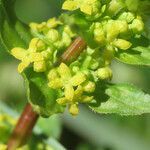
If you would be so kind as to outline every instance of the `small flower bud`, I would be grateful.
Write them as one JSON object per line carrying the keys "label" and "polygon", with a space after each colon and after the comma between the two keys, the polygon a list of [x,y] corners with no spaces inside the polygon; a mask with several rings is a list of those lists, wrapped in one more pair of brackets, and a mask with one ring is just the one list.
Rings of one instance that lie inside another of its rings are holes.
{"label": "small flower bud", "polygon": [[117,20],[116,23],[118,26],[119,33],[124,33],[128,32],[128,23],[125,21],[123,21]]}
{"label": "small flower bud", "polygon": [[74,1],[70,1],[68,0],[64,2],[62,8],[62,9],[67,10],[76,10],[78,7],[78,3]]}
{"label": "small flower bud", "polygon": [[53,80],[59,77],[58,76],[56,69],[52,69],[52,71],[51,69],[47,76],[49,81]]}
{"label": "small flower bud", "polygon": [[31,30],[33,31],[37,30],[37,25],[39,24],[35,23],[30,23],[30,25],[29,25]]}
{"label": "small flower bud", "polygon": [[58,20],[55,19],[57,18],[52,18],[48,20],[46,24],[48,28],[51,28],[49,29],[57,27],[58,25],[63,24]]}
{"label": "small flower bud", "polygon": [[43,41],[39,39],[37,42],[36,47],[37,45],[37,51],[41,51],[45,50],[46,46],[44,42]]}
{"label": "small flower bud", "polygon": [[90,69],[95,70],[99,67],[99,61],[98,61],[95,59],[94,58],[91,62],[90,67]]}
{"label": "small flower bud", "polygon": [[121,39],[116,39],[113,43],[113,45],[120,49],[125,50],[129,49],[132,45],[133,44],[128,41]]}
{"label": "small flower bud", "polygon": [[91,49],[90,47],[87,47],[87,53],[88,55],[92,55],[95,51],[95,49]]}
{"label": "small flower bud", "polygon": [[107,79],[111,79],[112,77],[112,70],[108,67],[103,67],[105,68],[101,68],[97,70],[97,75],[99,79],[103,80]]}
{"label": "small flower bud", "polygon": [[[92,6],[92,13],[95,15],[104,11],[104,10],[100,10],[102,9],[101,6],[101,2],[98,0],[90,0],[91,2],[90,6],[91,4]],[[104,9],[104,7],[102,8]],[[92,3],[92,1],[93,1],[93,2]]]}
{"label": "small flower bud", "polygon": [[119,30],[117,22],[113,20],[109,20],[106,25],[106,26],[107,40],[110,41],[114,40],[118,35],[120,31],[120,28]]}
{"label": "small flower bud", "polygon": [[86,82],[83,86],[85,92],[89,92],[90,93],[94,92],[95,88],[95,83],[90,81],[88,82]]}
{"label": "small flower bud", "polygon": [[37,25],[37,28],[39,32],[45,31],[44,30],[46,27],[46,22],[42,22],[42,23]]}
{"label": "small flower bud", "polygon": [[141,18],[137,18],[136,20],[135,18],[130,26],[130,30],[131,28],[134,33],[139,33],[143,31],[144,29],[144,24]]}
{"label": "small flower bud", "polygon": [[119,17],[118,19],[120,20],[124,20],[128,22],[129,23],[130,23],[135,19],[135,15],[133,13],[129,12],[123,12]]}
{"label": "small flower bud", "polygon": [[107,46],[104,52],[103,57],[105,64],[106,65],[110,65],[111,62],[114,56],[114,47],[111,45],[107,45]]}
{"label": "small flower bud", "polygon": [[82,96],[81,99],[81,101],[79,102],[84,103],[88,103],[92,101],[93,100],[93,96]]}
{"label": "small flower bud", "polygon": [[50,29],[46,35],[46,36],[51,42],[55,42],[59,39],[59,35],[58,31],[54,29]]}
{"label": "small flower bud", "polygon": [[63,98],[59,98],[56,100],[58,104],[62,105],[66,105],[68,101],[65,97],[61,97]]}
{"label": "small flower bud", "polygon": [[76,104],[72,104],[71,106],[70,104],[69,111],[73,116],[74,116],[78,115],[79,111],[78,105]]}
{"label": "small flower bud", "polygon": [[111,2],[109,4],[108,10],[109,14],[113,16],[117,14],[123,7],[124,9],[124,5],[121,1],[117,0],[111,0]]}
{"label": "small flower bud", "polygon": [[94,34],[94,38],[97,43],[98,41],[98,43],[103,45],[105,42],[105,35],[104,30],[101,24],[100,23],[96,23],[95,25]]}
{"label": "small flower bud", "polygon": [[64,28],[64,32],[68,34],[70,37],[74,37],[75,35],[71,30],[71,28],[70,27],[66,25]]}
{"label": "small flower bud", "polygon": [[39,38],[33,38],[30,42],[29,46],[29,50],[32,52],[36,52],[37,48],[37,43],[39,42]]}
{"label": "small flower bud", "polygon": [[37,61],[39,62],[34,62],[34,66],[33,67],[35,72],[45,72],[46,70],[46,65],[45,61]]}
{"label": "small flower bud", "polygon": [[65,32],[63,32],[62,37],[62,41],[61,42],[62,46],[65,46],[66,47],[70,45],[72,41],[70,36]]}

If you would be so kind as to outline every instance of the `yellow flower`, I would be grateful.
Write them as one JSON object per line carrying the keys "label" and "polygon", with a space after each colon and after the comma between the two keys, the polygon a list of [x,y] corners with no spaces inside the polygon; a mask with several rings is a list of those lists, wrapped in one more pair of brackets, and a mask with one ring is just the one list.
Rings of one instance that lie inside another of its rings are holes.
{"label": "yellow flower", "polygon": [[110,42],[115,39],[118,35],[119,33],[118,23],[114,20],[109,20],[106,25],[107,41],[108,40]]}
{"label": "yellow flower", "polygon": [[62,63],[61,63],[59,67],[56,69],[51,70],[48,75],[49,82],[48,86],[55,89],[60,88],[64,88],[65,93],[65,97],[69,100],[72,101],[74,94],[74,89],[73,87],[79,86],[81,84],[86,80],[86,76],[82,73],[80,72],[72,76],[71,72],[69,68],[66,64]]}
{"label": "yellow flower", "polygon": [[[78,104],[79,102],[84,103],[89,102],[94,98],[91,96],[86,96],[84,95],[84,91],[89,93],[94,91],[95,87],[95,84],[91,82],[89,82],[85,83],[86,79],[86,77],[84,73],[80,72],[78,72],[74,75],[73,76],[70,69],[66,64],[62,63],[61,63],[59,67],[55,69],[53,69],[48,73],[48,77],[49,81],[48,86],[55,89],[63,89],[64,91],[64,97],[58,98],[57,101],[60,105],[64,105],[69,104],[69,110],[72,115],[77,115],[78,111]],[[86,84],[83,84],[84,83]]]}
{"label": "yellow flower", "polygon": [[78,3],[79,2],[68,0],[64,2],[62,8],[62,9],[69,10],[75,10],[79,8]]}
{"label": "yellow flower", "polygon": [[40,32],[45,30],[47,26],[46,27],[46,22],[43,22],[39,24],[37,23],[31,22],[33,23],[29,23],[31,24],[29,25],[31,29],[31,31],[36,31]]}
{"label": "yellow flower", "polygon": [[54,42],[58,41],[59,39],[59,32],[55,29],[50,29],[46,35],[46,37],[47,37],[49,41]]}
{"label": "yellow flower", "polygon": [[99,44],[104,45],[106,40],[105,35],[105,34],[102,24],[97,22],[96,24],[95,22],[94,36],[94,40],[99,43]]}
{"label": "yellow flower", "polygon": [[42,51],[45,49],[45,45],[41,40],[37,38],[33,38],[30,43],[29,46],[30,47],[26,50],[22,48],[18,47],[12,49],[11,52],[12,55],[19,60],[21,60],[21,62],[18,66],[18,71],[19,73],[23,72],[25,68],[26,68],[32,63],[34,63],[34,71],[39,72],[44,72],[46,69],[46,64],[44,60],[44,58],[41,52]]}
{"label": "yellow flower", "polygon": [[57,27],[58,25],[62,25],[63,23],[55,18],[50,18],[47,22],[43,22],[39,24],[37,23],[33,23],[35,22],[30,23],[30,25],[29,25],[31,29],[31,31],[43,32],[47,32],[49,29],[53,29]]}
{"label": "yellow flower", "polygon": [[138,33],[137,34],[142,32],[144,29],[144,24],[141,17],[139,16],[137,16],[137,18],[133,20],[132,25],[131,23],[130,28],[134,33]]}
{"label": "yellow flower", "polygon": [[[73,116],[74,114],[74,116],[78,114],[79,111],[78,106],[79,103],[87,103],[91,101],[92,99],[93,101],[93,96],[87,96],[83,94],[84,90],[84,88],[80,85],[79,85],[76,90],[72,91],[70,91],[67,89],[66,88],[65,97],[59,98],[57,100],[58,104],[63,105],[64,105],[68,104],[69,106],[69,111]],[[69,93],[73,92],[73,94],[71,98],[73,99],[69,100],[71,99],[68,99],[71,94],[68,93],[71,92]],[[68,94],[70,95],[67,95]]]}
{"label": "yellow flower", "polygon": [[108,10],[109,14],[114,15],[115,15],[124,7],[124,3],[122,1],[118,0],[111,0],[111,2],[109,4]]}
{"label": "yellow flower", "polygon": [[120,49],[125,50],[129,49],[132,45],[132,43],[130,43],[130,42],[123,39],[116,39],[115,41],[114,39],[113,45]]}
{"label": "yellow flower", "polygon": [[100,80],[111,79],[112,77],[112,70],[108,67],[104,67],[102,68],[101,68],[97,70],[97,74],[98,78],[102,79]]}
{"label": "yellow flower", "polygon": [[74,116],[78,115],[79,111],[78,105],[77,104],[73,104],[69,106],[69,112]]}
{"label": "yellow flower", "polygon": [[20,73],[27,67],[28,67],[31,62],[28,56],[28,54],[26,50],[22,48],[16,47],[17,48],[13,48],[11,51],[11,54],[16,58],[19,60],[21,60],[21,62],[18,66],[18,72]]}
{"label": "yellow flower", "polygon": [[97,3],[97,0],[66,0],[63,4],[62,8],[66,10],[68,10],[72,11],[78,9],[79,9],[84,13],[88,15],[92,15],[92,14],[94,11],[94,5],[96,1]]}
{"label": "yellow flower", "polygon": [[49,19],[46,24],[47,27],[51,29],[51,28],[55,28],[59,25],[62,25],[62,22],[58,20],[54,17],[54,18]]}

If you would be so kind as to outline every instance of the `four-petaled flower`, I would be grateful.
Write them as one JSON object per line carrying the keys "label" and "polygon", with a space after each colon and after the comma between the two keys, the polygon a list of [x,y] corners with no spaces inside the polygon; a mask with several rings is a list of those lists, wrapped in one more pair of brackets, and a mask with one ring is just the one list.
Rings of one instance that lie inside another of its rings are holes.
{"label": "four-petaled flower", "polygon": [[80,72],[79,72],[74,75],[72,75],[71,71],[67,65],[63,63],[61,63],[59,67],[55,69],[53,69],[49,72],[48,76],[49,82],[49,87],[56,89],[63,89],[64,91],[64,96],[60,98],[57,99],[57,102],[62,105],[70,104],[69,105],[69,110],[72,115],[77,115],[79,110],[78,109],[78,103],[81,102],[89,102],[94,98],[91,96],[85,96],[83,92],[87,90],[87,91],[91,92],[94,90],[91,91],[91,87],[93,89],[95,88],[95,84],[90,84],[93,82],[88,82],[88,84],[85,84],[86,79],[86,75],[84,73]]}
{"label": "four-petaled flower", "polygon": [[39,39],[37,38],[33,38],[30,43],[29,48],[26,50],[22,48],[18,47],[14,48],[11,50],[11,54],[16,58],[20,60],[21,60],[21,62],[18,66],[18,71],[19,73],[23,72],[25,68],[27,68],[32,62],[33,64],[34,71],[39,72],[44,72],[46,69],[46,62],[44,61],[44,57],[42,53],[42,52],[45,48],[45,44]]}

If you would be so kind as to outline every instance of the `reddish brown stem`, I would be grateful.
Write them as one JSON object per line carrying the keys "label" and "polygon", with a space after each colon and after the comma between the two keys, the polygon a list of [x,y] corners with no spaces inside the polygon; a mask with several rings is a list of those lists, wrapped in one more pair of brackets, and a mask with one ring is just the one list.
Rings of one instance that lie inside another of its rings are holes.
{"label": "reddish brown stem", "polygon": [[86,42],[80,37],[79,37],[74,40],[74,41],[62,55],[61,57],[61,61],[64,62],[69,62],[75,60],[80,54],[84,49],[86,46]]}
{"label": "reddish brown stem", "polygon": [[24,110],[21,115],[15,128],[8,142],[8,150],[14,150],[18,147],[22,145],[26,142],[27,139],[30,135],[34,126],[35,125],[37,120],[39,116],[36,112],[33,111],[32,106],[28,103],[24,109]]}
{"label": "reddish brown stem", "polygon": [[[26,141],[28,137],[30,137],[31,134],[34,126],[36,123],[39,116],[36,112],[33,111],[32,106],[28,103],[25,108],[22,114],[19,119],[17,124],[8,142],[8,150],[14,150],[18,147],[24,144],[25,144]],[[79,56],[82,51],[83,51],[86,46],[86,44],[84,40],[80,37],[79,37],[74,40],[74,41],[62,55],[60,60],[57,64],[61,63],[62,62],[67,62],[71,61]]]}

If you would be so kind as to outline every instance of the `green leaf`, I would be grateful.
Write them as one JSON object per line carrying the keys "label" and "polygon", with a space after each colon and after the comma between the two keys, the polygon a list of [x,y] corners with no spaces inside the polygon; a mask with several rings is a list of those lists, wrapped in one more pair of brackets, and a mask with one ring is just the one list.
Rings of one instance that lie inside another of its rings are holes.
{"label": "green leaf", "polygon": [[49,138],[49,139],[45,141],[45,143],[52,147],[54,150],[66,150],[66,148],[62,146],[59,142],[52,138]]}
{"label": "green leaf", "polygon": [[29,32],[28,31],[29,28],[25,25],[23,24],[16,18],[13,7],[15,2],[15,0],[0,0],[0,47],[4,49],[5,50],[9,51],[14,47],[18,46],[22,47],[26,47],[28,44],[31,38],[31,36]]}
{"label": "green leaf", "polygon": [[150,66],[150,47],[137,47],[132,49],[131,49],[127,51],[124,51],[117,53],[115,57],[117,57],[115,58],[122,62],[125,63],[133,65],[137,65]]}
{"label": "green leaf", "polygon": [[58,115],[54,115],[49,118],[45,118],[47,119],[41,117],[38,121],[37,126],[42,130],[40,131],[49,137],[57,138],[57,139],[60,137],[61,133],[61,129],[62,129],[61,125],[61,121]]}
{"label": "green leaf", "polygon": [[[12,48],[17,47],[27,48],[31,39],[31,35],[29,31],[29,27],[28,27],[22,23],[16,18],[13,7],[15,2],[15,0],[0,0],[0,47],[5,50],[9,52]],[[48,117],[53,114],[63,111],[63,107],[58,105],[56,102],[57,93],[53,90],[48,87],[47,84],[47,80],[45,75],[43,74],[39,74],[32,71],[32,69],[28,69],[25,73],[22,74],[26,82],[27,86],[28,101],[32,104],[33,108],[41,115],[45,117]]]}
{"label": "green leaf", "polygon": [[15,2],[15,0],[0,0],[0,47],[5,50],[9,51],[13,48],[17,46],[17,48],[18,46],[26,48],[31,38],[31,36],[29,32],[29,28],[25,25],[23,24],[16,18],[13,7]]}
{"label": "green leaf", "polygon": [[57,96],[57,91],[48,87],[47,79],[45,74],[43,73],[37,73],[32,70],[32,68],[27,68],[29,69],[26,69],[24,77],[26,85],[28,98],[29,101],[35,110],[36,111],[41,115],[44,117],[48,117],[56,113],[59,113],[64,111],[64,107],[63,107],[56,102]]}
{"label": "green leaf", "polygon": [[95,107],[91,106],[90,107],[94,112],[107,114],[108,113],[115,113],[121,115],[138,115],[146,113],[150,113],[150,95],[148,94],[146,94],[142,91],[136,88],[135,86],[127,84],[119,84],[117,85],[112,85],[108,87],[105,92],[109,97],[107,101],[106,102],[102,102],[100,105]]}

